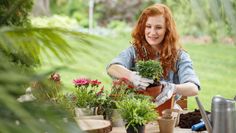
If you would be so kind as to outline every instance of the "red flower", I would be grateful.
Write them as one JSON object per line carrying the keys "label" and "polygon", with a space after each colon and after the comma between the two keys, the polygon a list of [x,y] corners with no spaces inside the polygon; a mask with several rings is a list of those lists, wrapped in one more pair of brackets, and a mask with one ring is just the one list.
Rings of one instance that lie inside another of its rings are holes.
{"label": "red flower", "polygon": [[92,86],[98,86],[102,83],[97,80],[91,80],[90,83]]}

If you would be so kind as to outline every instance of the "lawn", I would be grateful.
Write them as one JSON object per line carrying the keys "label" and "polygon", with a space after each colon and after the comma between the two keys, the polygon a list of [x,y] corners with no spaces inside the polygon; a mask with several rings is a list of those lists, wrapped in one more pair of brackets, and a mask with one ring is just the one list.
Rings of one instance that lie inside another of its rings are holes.
{"label": "lawn", "polygon": [[[233,98],[236,94],[236,89],[233,87],[236,86],[236,78],[234,77],[236,74],[236,46],[231,46],[215,44],[202,45],[196,44],[187,44],[183,46],[189,53],[193,61],[195,70],[199,77],[201,84],[201,90],[199,94],[200,99],[203,103],[204,107],[208,110],[210,110],[211,100],[214,95],[221,95],[227,98]],[[41,70],[47,68],[64,65],[68,68],[60,70],[61,78],[64,85],[69,89],[64,91],[68,91],[74,88],[72,80],[79,77],[88,77],[92,79],[97,79],[101,81],[108,90],[111,85],[111,81],[110,77],[105,73],[106,65],[126,47],[130,46],[129,40],[129,36],[124,36],[120,37],[108,37],[100,39],[94,39],[90,41],[96,45],[86,45],[75,41],[71,41],[73,60],[65,60],[62,64],[53,58],[48,59],[48,57],[43,54],[43,64]],[[193,97],[188,98],[188,108],[192,110],[198,107]]]}
{"label": "lawn", "polygon": [[[199,77],[201,84],[201,90],[199,94],[200,100],[205,103],[203,103],[204,107],[209,110],[211,107],[211,101],[212,97],[216,95],[220,95],[227,98],[231,98],[232,99],[235,95],[236,97],[236,88],[235,90],[236,82],[236,78],[233,76],[236,76],[236,48],[235,46],[231,46],[216,44],[203,45],[191,44],[193,45],[189,44],[184,46],[191,56],[192,59],[194,63],[194,66]],[[189,108],[192,109],[196,107],[195,103],[194,98],[189,98]]]}

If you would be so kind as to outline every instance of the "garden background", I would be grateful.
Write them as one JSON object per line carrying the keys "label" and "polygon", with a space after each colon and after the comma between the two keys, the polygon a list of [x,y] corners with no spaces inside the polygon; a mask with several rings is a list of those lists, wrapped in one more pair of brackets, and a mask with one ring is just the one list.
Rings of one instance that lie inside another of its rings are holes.
{"label": "garden background", "polygon": [[[0,5],[0,41],[1,51],[0,90],[1,108],[0,116],[6,119],[0,120],[0,129],[4,131],[8,131],[12,121],[17,124],[15,120],[10,117],[12,113],[16,113],[18,118],[30,118],[22,122],[28,125],[33,125],[28,131],[37,131],[37,123],[32,116],[32,109],[26,108],[14,101],[19,95],[23,94],[29,82],[36,79],[39,80],[46,76],[50,72],[57,71],[61,76],[61,80],[64,87],[63,92],[71,91],[74,87],[72,83],[73,79],[84,76],[89,78],[101,80],[106,90],[111,87],[112,80],[106,73],[106,65],[124,49],[130,46],[130,33],[142,9],[154,3],[159,2],[166,4],[171,8],[181,37],[181,42],[190,55],[193,61],[195,70],[201,82],[201,90],[199,94],[200,99],[207,110],[211,109],[211,100],[213,96],[218,95],[232,99],[236,94],[236,78],[234,77],[236,74],[236,39],[236,1],[232,0],[211,0],[207,1],[201,0],[132,0],[130,1],[124,0],[32,0],[1,0]],[[192,110],[198,107],[193,97],[188,97],[188,109]],[[72,130],[68,127],[65,131]],[[5,121],[9,121],[9,126]]]}

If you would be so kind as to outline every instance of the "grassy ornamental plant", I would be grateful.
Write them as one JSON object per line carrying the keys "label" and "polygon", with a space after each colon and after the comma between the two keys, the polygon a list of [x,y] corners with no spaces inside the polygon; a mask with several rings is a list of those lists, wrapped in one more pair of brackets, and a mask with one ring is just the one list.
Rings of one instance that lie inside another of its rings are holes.
{"label": "grassy ornamental plant", "polygon": [[136,66],[136,71],[140,73],[139,74],[143,77],[147,78],[152,79],[156,82],[159,81],[162,76],[163,70],[161,65],[159,61],[149,60],[147,61],[139,61],[137,62],[135,68]]}
{"label": "grassy ornamental plant", "polygon": [[126,123],[126,128],[130,127],[130,126],[136,129],[135,127],[138,126],[142,126],[149,122],[157,119],[157,114],[155,110],[155,106],[156,107],[154,103],[152,103],[148,97],[144,98],[127,97],[124,100],[117,102],[117,106],[120,112],[123,119]]}

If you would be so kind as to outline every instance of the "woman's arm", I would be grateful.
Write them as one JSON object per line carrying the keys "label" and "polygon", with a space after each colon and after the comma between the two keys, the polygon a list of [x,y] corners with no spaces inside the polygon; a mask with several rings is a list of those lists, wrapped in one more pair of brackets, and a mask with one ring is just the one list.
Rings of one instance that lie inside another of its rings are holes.
{"label": "woman's arm", "polygon": [[193,96],[197,95],[199,90],[198,89],[197,85],[193,84],[195,83],[188,82],[187,83],[179,84],[177,84],[175,85],[176,89],[174,93],[181,94],[179,95],[186,96]]}
{"label": "woman's arm", "polygon": [[123,66],[118,64],[112,64],[107,70],[108,74],[111,75],[111,76],[119,79],[120,78],[126,78],[130,81],[131,81],[131,77],[132,71],[131,71]]}
{"label": "woman's arm", "polygon": [[197,95],[199,90],[200,90],[200,83],[198,78],[193,68],[192,60],[190,58],[189,54],[184,51],[181,51],[179,60],[178,61],[177,66],[178,70],[179,84],[177,84],[175,85],[176,89],[176,93],[185,96],[193,96]]}

